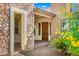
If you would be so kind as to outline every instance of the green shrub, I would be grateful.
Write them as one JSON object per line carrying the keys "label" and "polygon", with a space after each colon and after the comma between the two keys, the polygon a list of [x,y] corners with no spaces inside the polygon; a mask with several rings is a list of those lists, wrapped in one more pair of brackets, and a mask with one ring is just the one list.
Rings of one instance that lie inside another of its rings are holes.
{"label": "green shrub", "polygon": [[70,47],[68,51],[72,56],[79,56],[79,47]]}
{"label": "green shrub", "polygon": [[60,49],[65,49],[64,41],[65,40],[61,38],[57,38],[55,39],[51,39],[50,43],[49,43],[51,47],[57,48]]}
{"label": "green shrub", "polygon": [[[64,34],[63,34],[58,31],[61,35],[61,38],[51,39],[50,44],[51,47],[55,47],[56,48],[61,49],[69,53],[74,56],[79,56],[79,11],[75,12],[65,12],[67,11],[65,10],[63,11],[66,13],[62,13],[61,15],[63,18],[64,19],[69,23],[64,24],[63,28],[64,27],[67,26],[69,27],[65,28],[63,32]],[[61,12],[62,9],[60,7],[60,10],[56,10],[59,12]],[[73,3],[71,6],[72,7],[74,7]],[[68,34],[68,32],[70,33],[72,34]],[[67,29],[68,29],[68,30],[67,31]],[[65,33],[64,32],[65,30]]]}

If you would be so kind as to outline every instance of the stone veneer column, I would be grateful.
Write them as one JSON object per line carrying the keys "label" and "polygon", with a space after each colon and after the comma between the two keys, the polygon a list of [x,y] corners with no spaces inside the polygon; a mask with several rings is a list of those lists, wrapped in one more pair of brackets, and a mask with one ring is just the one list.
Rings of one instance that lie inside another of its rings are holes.
{"label": "stone veneer column", "polygon": [[9,18],[8,20],[9,16],[8,18],[8,12],[6,4],[0,4],[0,55],[8,55],[9,53],[9,39],[10,37],[9,34],[10,36],[9,31]]}
{"label": "stone veneer column", "polygon": [[20,3],[16,4],[12,3],[13,4],[0,4],[0,55],[5,55],[10,54],[10,15],[9,11],[10,13],[9,9],[10,7],[14,7],[17,8],[22,9],[28,12],[28,16],[25,17],[29,18],[27,20],[27,25],[26,23],[27,27],[26,30],[27,28],[27,36],[28,38],[26,48],[32,49],[34,46],[34,32],[33,34],[34,30],[34,13],[33,4],[30,4],[26,3],[28,4],[24,3]]}
{"label": "stone veneer column", "polygon": [[26,49],[26,50],[29,49],[33,49],[34,47],[34,7],[32,3],[11,3],[13,4],[9,4],[9,7],[13,7],[21,9],[27,11],[28,16],[27,14],[26,18],[27,17],[26,21],[28,22],[26,22],[27,24],[26,23],[27,29],[26,27],[27,31],[27,38],[29,38],[25,40],[27,40]]}
{"label": "stone veneer column", "polygon": [[32,10],[27,17],[28,17],[29,20],[27,20],[27,34],[28,32],[27,36],[28,36],[27,44],[26,48],[27,46],[27,49],[33,49],[34,47],[34,11]]}

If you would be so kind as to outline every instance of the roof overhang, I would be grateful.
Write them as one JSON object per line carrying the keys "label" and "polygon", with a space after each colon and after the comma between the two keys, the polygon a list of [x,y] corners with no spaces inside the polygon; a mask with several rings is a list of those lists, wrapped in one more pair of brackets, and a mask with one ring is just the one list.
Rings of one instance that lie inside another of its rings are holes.
{"label": "roof overhang", "polygon": [[35,15],[42,16],[43,17],[52,18],[56,16],[56,15],[50,12],[43,10],[36,8],[35,11]]}

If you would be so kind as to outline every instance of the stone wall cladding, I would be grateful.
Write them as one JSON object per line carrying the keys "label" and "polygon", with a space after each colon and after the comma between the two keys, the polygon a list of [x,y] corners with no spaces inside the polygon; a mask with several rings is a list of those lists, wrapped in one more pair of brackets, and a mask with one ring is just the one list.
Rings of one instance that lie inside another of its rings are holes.
{"label": "stone wall cladding", "polygon": [[13,3],[11,4],[0,4],[0,18],[1,16],[0,21],[0,26],[1,24],[0,29],[0,55],[5,55],[10,53],[10,13],[9,15],[10,10],[9,12],[10,7],[14,7],[17,8],[22,9],[28,12],[28,20],[26,26],[27,24],[27,30],[28,34],[26,35],[28,35],[28,39],[27,43],[26,48],[31,48],[29,49],[33,48],[34,44],[34,33],[33,35],[34,29],[34,17],[33,4],[29,3],[30,4],[26,3],[28,4],[22,3],[16,3],[18,4]]}
{"label": "stone wall cladding", "polygon": [[32,3],[21,3],[15,4],[13,3],[8,5],[11,7],[13,7],[17,8],[22,9],[28,12],[27,19],[28,19],[27,22],[26,26],[27,24],[27,34],[28,38],[26,48],[29,49],[33,48],[34,46],[34,32],[33,34],[34,30],[34,7]]}
{"label": "stone wall cladding", "polygon": [[4,55],[8,54],[9,50],[9,37],[10,39],[9,34],[10,36],[9,31],[9,18],[8,20],[9,16],[8,18],[9,14],[8,16],[8,10],[6,4],[0,4],[0,55]]}
{"label": "stone wall cladding", "polygon": [[27,25],[28,25],[27,29],[28,35],[27,33],[28,38],[27,43],[27,48],[30,49],[28,48],[33,48],[34,46],[34,11],[32,10],[28,16],[27,16],[29,20],[26,21],[28,22]]}

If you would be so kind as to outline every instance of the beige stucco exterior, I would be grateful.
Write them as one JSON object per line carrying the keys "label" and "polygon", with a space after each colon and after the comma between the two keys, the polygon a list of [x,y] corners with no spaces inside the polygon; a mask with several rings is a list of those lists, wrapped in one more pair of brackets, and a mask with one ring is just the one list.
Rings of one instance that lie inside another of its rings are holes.
{"label": "beige stucco exterior", "polygon": [[[48,36],[48,40],[52,40],[50,39],[55,38],[59,36],[56,32],[59,31],[61,32],[62,30],[62,23],[63,19],[61,14],[64,13],[63,7],[65,10],[65,11],[70,12],[70,4],[66,3],[68,4],[62,3],[53,3],[51,9],[50,7],[47,11],[47,8],[46,11],[50,12],[56,15],[56,16],[50,19],[51,18],[43,18],[39,17],[39,16],[35,18],[35,22],[36,20],[35,25],[36,31],[35,40],[42,40],[42,22],[48,22],[49,24],[48,23],[49,28],[48,33],[49,33]],[[41,35],[38,35],[38,23],[41,23],[41,30],[40,28],[41,32]],[[51,36],[50,33],[50,28],[51,30]],[[50,21],[51,23],[51,28],[50,25]]]}
{"label": "beige stucco exterior", "polygon": [[[35,35],[35,40],[42,40],[42,22],[48,22],[48,40],[50,40],[50,38],[51,36],[50,36],[50,23],[52,21],[50,18],[42,18],[42,17],[38,18],[35,19],[36,22],[35,22],[35,31],[37,32],[35,33],[36,35]],[[40,33],[41,35],[38,35],[38,30],[39,30],[38,27],[39,22],[41,24],[40,26],[41,26],[41,28],[40,28]],[[39,17],[39,16],[38,16]]]}

